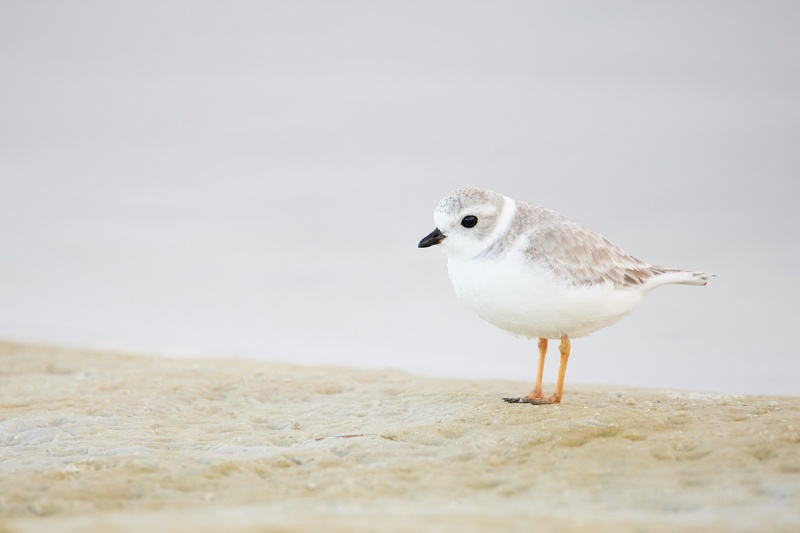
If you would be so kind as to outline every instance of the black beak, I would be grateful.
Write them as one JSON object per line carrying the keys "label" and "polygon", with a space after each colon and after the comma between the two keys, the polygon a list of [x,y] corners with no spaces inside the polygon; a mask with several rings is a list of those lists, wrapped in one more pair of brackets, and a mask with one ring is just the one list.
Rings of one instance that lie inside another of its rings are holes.
{"label": "black beak", "polygon": [[419,248],[426,248],[441,243],[446,237],[437,227],[435,230],[421,240],[418,245]]}

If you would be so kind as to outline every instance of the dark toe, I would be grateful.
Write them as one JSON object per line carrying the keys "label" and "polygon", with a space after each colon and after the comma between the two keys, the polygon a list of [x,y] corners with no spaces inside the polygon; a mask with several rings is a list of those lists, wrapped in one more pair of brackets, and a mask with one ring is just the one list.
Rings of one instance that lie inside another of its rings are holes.
{"label": "dark toe", "polygon": [[509,398],[503,398],[503,402],[504,401],[508,403],[531,403],[531,399],[524,397],[513,397]]}
{"label": "dark toe", "polygon": [[526,397],[508,398],[503,398],[504,401],[508,403],[522,403],[536,405],[546,405],[555,403],[559,403],[552,397],[536,397],[524,396]]}

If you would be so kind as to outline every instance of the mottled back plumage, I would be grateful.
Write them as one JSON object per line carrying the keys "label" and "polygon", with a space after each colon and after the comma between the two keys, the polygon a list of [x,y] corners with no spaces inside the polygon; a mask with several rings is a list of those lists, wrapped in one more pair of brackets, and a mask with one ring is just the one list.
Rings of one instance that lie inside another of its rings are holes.
{"label": "mottled back plumage", "polygon": [[518,203],[518,210],[529,212],[528,219],[532,228],[523,237],[527,242],[525,248],[526,255],[548,266],[555,275],[576,286],[606,283],[622,286],[640,285],[657,275],[671,270],[649,264],[630,255],[601,235],[561,214],[533,204]]}

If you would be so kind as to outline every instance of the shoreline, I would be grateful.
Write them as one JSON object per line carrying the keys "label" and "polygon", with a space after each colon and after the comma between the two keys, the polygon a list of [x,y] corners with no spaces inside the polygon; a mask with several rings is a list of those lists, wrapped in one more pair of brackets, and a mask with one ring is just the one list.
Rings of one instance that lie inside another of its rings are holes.
{"label": "shoreline", "polygon": [[612,531],[655,530],[699,531],[705,529],[789,531],[800,526],[800,511],[791,503],[800,500],[800,396],[755,396],[568,384],[562,404],[539,406],[505,404],[502,396],[527,390],[528,382],[426,378],[394,370],[362,370],[231,359],[162,358],[0,342],[0,531],[76,531],[102,527],[107,531],[181,530],[189,526],[200,531],[247,530],[406,530],[414,528],[485,530],[488,526],[510,530],[544,529]]}

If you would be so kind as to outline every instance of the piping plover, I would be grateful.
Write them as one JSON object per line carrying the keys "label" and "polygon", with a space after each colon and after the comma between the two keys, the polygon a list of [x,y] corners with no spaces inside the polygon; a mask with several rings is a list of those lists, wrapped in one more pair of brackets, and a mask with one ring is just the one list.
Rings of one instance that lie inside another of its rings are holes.
{"label": "piping plover", "polygon": [[[570,351],[570,339],[584,336],[615,323],[634,309],[646,293],[664,284],[707,285],[710,274],[654,266],[633,257],[594,231],[558,213],[536,205],[516,201],[496,192],[475,188],[464,188],[451,193],[440,201],[433,214],[436,229],[419,242],[420,249],[438,244],[448,257],[448,272],[456,294],[478,315],[501,329],[530,338],[537,338],[540,357],[535,388],[527,396],[503,399],[510,403],[550,404],[561,402],[565,374]],[[561,361],[555,393],[546,397],[542,390],[542,376],[549,339],[560,339]]]}

